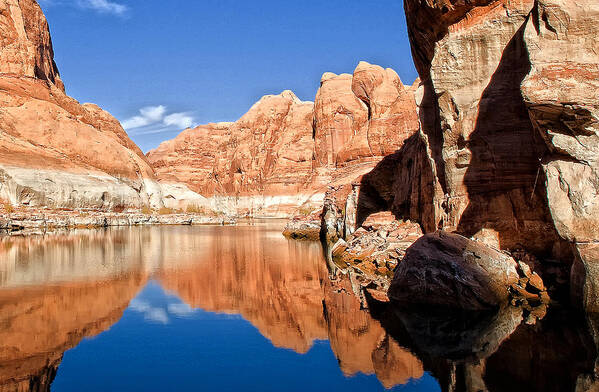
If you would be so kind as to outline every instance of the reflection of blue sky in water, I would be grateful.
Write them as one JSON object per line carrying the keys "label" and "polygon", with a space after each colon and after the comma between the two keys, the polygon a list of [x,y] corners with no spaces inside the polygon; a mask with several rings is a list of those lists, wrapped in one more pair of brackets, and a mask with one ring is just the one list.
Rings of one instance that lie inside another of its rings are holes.
{"label": "reflection of blue sky in water", "polygon": [[[138,391],[187,390],[308,391],[368,391],[385,390],[374,375],[358,374],[349,378],[344,376],[332,351],[328,341],[315,341],[313,347],[304,355],[288,349],[276,348],[248,322],[238,315],[218,314],[190,308],[177,297],[163,290],[157,282],[152,281],[133,300],[120,321],[99,336],[82,341],[80,345],[66,353],[52,387],[52,391],[114,391],[119,390]],[[392,389],[406,391],[424,391],[439,390],[438,383],[426,372],[423,378]]]}
{"label": "reflection of blue sky in water", "polygon": [[[176,295],[163,291],[158,282],[152,280],[139,295],[130,302],[128,310],[142,314],[146,322],[153,323],[166,324],[170,323],[172,317],[181,318],[190,318],[200,314],[203,310],[191,308],[188,304],[181,301]],[[222,313],[218,315],[229,319],[241,319],[241,316]],[[154,290],[158,290],[162,293],[155,293]]]}

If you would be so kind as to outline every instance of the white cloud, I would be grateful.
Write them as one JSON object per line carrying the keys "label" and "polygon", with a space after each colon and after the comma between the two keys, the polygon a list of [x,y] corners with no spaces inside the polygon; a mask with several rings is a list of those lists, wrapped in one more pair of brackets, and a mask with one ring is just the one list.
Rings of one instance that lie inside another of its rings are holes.
{"label": "white cloud", "polygon": [[189,128],[193,125],[194,119],[189,113],[183,112],[179,112],[168,114],[165,106],[163,105],[145,107],[139,110],[139,114],[122,121],[122,125],[124,129],[129,130],[141,128],[154,128],[152,129],[144,129],[149,133],[155,133],[157,126],[161,133],[163,130],[170,130],[174,128],[179,129]]}
{"label": "white cloud", "polygon": [[81,9],[85,9],[104,14],[110,14],[122,17],[126,16],[129,10],[128,6],[120,3],[108,0],[37,0],[42,7],[60,6],[75,7]]}
{"label": "white cloud", "polygon": [[166,112],[166,107],[162,105],[157,106],[153,106],[145,107],[139,110],[140,115],[137,115],[123,121],[122,125],[124,129],[129,129],[138,128],[154,124],[162,121]]}
{"label": "white cloud", "polygon": [[175,126],[179,128],[190,128],[193,122],[193,118],[186,113],[174,113],[165,117],[163,121],[166,126]]}
{"label": "white cloud", "polygon": [[134,311],[143,313],[144,312],[148,311],[150,308],[150,304],[142,300],[136,299],[132,299],[129,305],[129,308]]}
{"label": "white cloud", "polygon": [[114,2],[107,0],[78,0],[78,5],[83,8],[91,9],[101,13],[105,13],[112,14],[120,16],[124,15],[128,11],[128,7],[126,5]]}
{"label": "white cloud", "polygon": [[156,323],[167,324],[169,323],[169,318],[167,313],[165,309],[158,307],[153,307],[149,302],[139,299],[133,299],[129,305],[129,309],[136,312],[143,314],[145,320]]}

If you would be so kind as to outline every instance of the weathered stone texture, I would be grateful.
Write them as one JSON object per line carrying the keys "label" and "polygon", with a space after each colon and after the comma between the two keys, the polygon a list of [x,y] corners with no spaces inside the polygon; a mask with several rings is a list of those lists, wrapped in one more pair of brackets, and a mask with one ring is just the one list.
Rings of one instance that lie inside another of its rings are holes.
{"label": "weathered stone texture", "polygon": [[[405,87],[393,70],[361,62],[353,74],[324,74],[314,103],[301,101],[290,91],[264,97],[236,122],[204,125],[181,133],[177,138],[163,143],[147,155],[162,183],[181,182],[205,196],[222,199],[222,203],[239,212],[253,214],[290,215],[300,206],[317,207],[322,201],[327,185],[338,186],[351,183],[355,178],[369,171],[386,155],[400,148],[406,139],[419,129],[413,89]],[[276,210],[265,206],[265,197],[270,198],[279,206]]]}
{"label": "weathered stone texture", "polygon": [[53,51],[47,23],[39,6],[34,0],[2,0],[0,5],[0,198],[15,204],[69,208],[96,208],[139,207],[145,205],[160,207],[162,203],[161,191],[151,168],[139,148],[130,140],[118,121],[95,105],[79,103],[66,95],[53,58]]}

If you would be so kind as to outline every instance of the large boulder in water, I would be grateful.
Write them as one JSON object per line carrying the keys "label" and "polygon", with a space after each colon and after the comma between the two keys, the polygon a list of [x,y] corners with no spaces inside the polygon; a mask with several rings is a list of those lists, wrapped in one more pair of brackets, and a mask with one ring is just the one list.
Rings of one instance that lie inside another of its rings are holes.
{"label": "large boulder in water", "polygon": [[474,310],[496,307],[509,301],[510,289],[518,284],[519,276],[516,261],[508,255],[481,243],[456,234],[439,231],[422,237],[407,250],[404,258],[395,272],[394,278],[389,290],[389,298],[393,301],[411,305],[429,305]]}

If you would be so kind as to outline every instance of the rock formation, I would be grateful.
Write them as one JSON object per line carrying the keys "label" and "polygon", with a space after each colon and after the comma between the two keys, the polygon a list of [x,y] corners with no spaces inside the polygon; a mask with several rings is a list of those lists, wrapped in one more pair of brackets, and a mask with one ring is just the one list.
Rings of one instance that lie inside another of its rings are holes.
{"label": "rock formation", "polygon": [[[527,266],[522,267],[510,256],[483,244],[452,233],[438,232],[423,236],[407,249],[405,256],[395,271],[395,275],[388,294],[390,298],[407,306],[431,305],[474,310],[497,307],[507,304],[512,292],[522,295],[535,304],[547,303],[550,297],[546,296],[544,285],[538,275],[533,275]],[[527,280],[520,285],[519,268],[526,270],[522,274]],[[531,293],[525,291],[532,281]]]}
{"label": "rock formation", "polygon": [[504,250],[523,248],[542,259],[561,260],[564,269],[572,269],[572,287],[575,298],[583,298],[588,309],[599,309],[597,298],[597,243],[599,226],[597,145],[599,128],[598,89],[599,61],[596,37],[599,27],[599,7],[593,1],[573,2],[554,0],[517,0],[435,1],[406,0],[405,5],[409,36],[415,63],[421,80],[417,98],[421,132],[406,140],[401,149],[387,157],[362,179],[358,205],[369,205],[371,210],[391,210],[397,218],[417,221],[429,233],[439,229],[458,233]]}
{"label": "rock formation", "polygon": [[0,5],[0,197],[14,204],[60,208],[87,208],[106,209],[149,206],[162,207],[160,186],[156,181],[153,170],[140,150],[129,138],[116,119],[92,103],[82,105],[66,95],[54,60],[51,40],[46,20],[38,4],[33,0],[1,0]]}
{"label": "rock formation", "polygon": [[362,225],[350,238],[348,243],[341,239],[332,247],[332,261],[342,269],[352,269],[373,281],[379,281],[377,286],[386,290],[398,264],[404,257],[407,249],[422,235],[420,225],[407,221],[398,221],[389,211],[370,215]]}
{"label": "rock formation", "polygon": [[236,122],[203,125],[183,132],[173,140],[165,142],[147,155],[162,184],[184,183],[192,190],[208,197],[213,208],[256,216],[291,216],[302,204],[305,210],[320,206],[328,184],[346,184],[370,170],[387,154],[401,147],[404,140],[417,131],[418,123],[413,89],[404,86],[393,70],[360,62],[353,75],[325,73],[314,103],[301,101],[290,91],[264,97]]}

